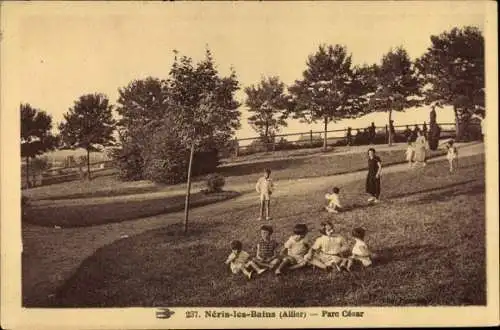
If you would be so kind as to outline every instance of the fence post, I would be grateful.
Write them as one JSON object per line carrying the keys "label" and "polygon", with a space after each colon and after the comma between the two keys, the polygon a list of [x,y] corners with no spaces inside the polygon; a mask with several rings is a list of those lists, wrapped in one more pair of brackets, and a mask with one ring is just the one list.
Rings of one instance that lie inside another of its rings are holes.
{"label": "fence post", "polygon": [[389,133],[388,126],[386,123],[385,127],[386,141],[386,143],[389,143]]}
{"label": "fence post", "polygon": [[313,143],[313,133],[311,132],[313,132],[311,128],[310,133],[310,144],[312,147]]}
{"label": "fence post", "polygon": [[234,142],[235,148],[234,146],[235,152],[235,157],[238,157],[239,153],[239,143],[237,138],[236,136]]}

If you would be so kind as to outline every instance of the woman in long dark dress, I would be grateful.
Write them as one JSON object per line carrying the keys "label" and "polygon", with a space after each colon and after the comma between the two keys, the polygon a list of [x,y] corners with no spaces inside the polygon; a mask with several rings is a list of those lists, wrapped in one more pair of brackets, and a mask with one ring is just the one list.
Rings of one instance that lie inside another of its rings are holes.
{"label": "woman in long dark dress", "polygon": [[375,203],[379,201],[380,191],[380,177],[382,168],[381,159],[377,156],[374,148],[370,148],[368,151],[368,173],[366,183],[366,192],[372,196],[368,200],[369,202],[373,202]]}

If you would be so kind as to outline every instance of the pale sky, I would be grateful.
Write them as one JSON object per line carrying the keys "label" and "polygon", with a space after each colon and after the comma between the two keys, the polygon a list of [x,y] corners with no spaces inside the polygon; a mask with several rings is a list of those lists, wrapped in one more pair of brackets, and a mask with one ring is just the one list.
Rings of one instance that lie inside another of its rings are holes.
{"label": "pale sky", "polygon": [[[479,1],[393,2],[369,2],[289,2],[279,3],[251,2],[167,3],[120,2],[68,3],[54,2],[22,2],[2,3],[1,20],[2,34],[2,111],[8,111],[17,116],[20,103],[26,102],[51,114],[56,124],[62,120],[62,116],[78,97],[86,93],[100,92],[106,94],[114,104],[117,100],[119,87],[125,87],[131,80],[152,76],[166,79],[173,60],[173,48],[197,60],[202,59],[207,44],[221,73],[226,74],[233,65],[242,88],[259,82],[261,76],[278,75],[287,85],[300,78],[308,55],[315,52],[320,44],[344,44],[352,54],[354,64],[378,63],[383,55],[393,47],[404,46],[412,58],[422,55],[430,44],[430,36],[458,27],[472,25],[484,29],[487,2]],[[355,121],[351,120],[330,124],[331,128],[365,127],[373,120],[377,126],[387,124],[387,114],[377,113]],[[396,125],[428,122],[428,108],[394,115]],[[322,123],[310,126],[291,121],[283,134],[322,129]],[[257,136],[247,123],[247,113],[242,106],[242,128],[237,134],[239,138]],[[443,109],[438,115],[438,122],[454,122],[451,109]],[[241,90],[236,97],[244,101],[244,94]]]}

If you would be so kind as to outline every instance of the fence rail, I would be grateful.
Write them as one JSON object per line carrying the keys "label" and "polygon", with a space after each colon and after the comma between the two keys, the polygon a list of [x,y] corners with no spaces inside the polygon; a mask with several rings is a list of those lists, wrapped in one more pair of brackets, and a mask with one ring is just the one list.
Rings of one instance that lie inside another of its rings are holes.
{"label": "fence rail", "polygon": [[[65,167],[56,167],[50,168],[41,172],[36,172],[30,173],[30,187],[42,186],[65,182],[79,180],[86,177],[87,173],[87,164],[81,164]],[[101,161],[92,163],[90,165],[91,176],[96,177],[111,174],[116,172],[115,166],[113,160],[109,160],[105,161]],[[27,188],[27,180],[24,166],[21,172],[21,188]]]}
{"label": "fence rail", "polygon": [[[227,155],[231,154],[235,157],[246,155],[258,152],[299,148],[316,147],[323,146],[324,131],[311,131],[286,134],[278,134],[268,138],[268,142],[264,141],[262,137],[255,137],[235,139],[231,151],[226,152]],[[363,143],[363,134],[370,134],[369,129],[374,129],[370,127],[359,127],[353,128],[349,127],[342,129],[329,130],[326,132],[327,136],[327,146],[354,145],[360,145],[369,143]],[[397,125],[393,125],[393,142],[406,142],[407,138],[406,136],[402,140],[403,133],[408,133],[407,128],[413,135],[417,126],[419,130],[428,131],[430,126],[425,122],[421,124]],[[373,143],[378,144],[388,143],[389,131],[389,125],[383,126],[375,126],[375,135]],[[455,137],[455,123],[437,123],[441,130],[441,136],[447,138]],[[352,142],[350,144],[348,140],[348,133],[350,129]],[[479,127],[479,125],[472,123],[469,125]],[[290,137],[299,137],[296,139],[286,139]]]}

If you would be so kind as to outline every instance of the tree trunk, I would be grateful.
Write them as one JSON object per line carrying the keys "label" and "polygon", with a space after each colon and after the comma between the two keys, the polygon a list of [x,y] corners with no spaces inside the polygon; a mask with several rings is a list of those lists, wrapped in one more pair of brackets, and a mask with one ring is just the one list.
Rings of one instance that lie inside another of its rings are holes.
{"label": "tree trunk", "polygon": [[190,154],[187,177],[187,190],[185,202],[185,207],[184,228],[184,233],[187,233],[188,229],[188,222],[189,208],[190,198],[191,180],[191,176],[192,166],[194,151],[194,142],[191,142],[191,147]]}
{"label": "tree trunk", "polygon": [[389,124],[388,135],[388,145],[391,146],[392,146],[392,131],[391,126],[392,114],[392,110],[389,110],[389,122],[388,126]]}
{"label": "tree trunk", "polygon": [[87,177],[89,181],[91,180],[90,163],[90,149],[87,149]]}
{"label": "tree trunk", "polygon": [[266,149],[266,151],[269,151],[269,140],[268,136],[269,132],[269,126],[267,122],[266,121],[265,128],[265,133],[264,138]]}
{"label": "tree trunk", "polygon": [[29,166],[30,157],[28,155],[26,158],[26,188],[30,188],[31,187],[30,183]]}
{"label": "tree trunk", "polygon": [[327,149],[327,133],[328,121],[328,117],[325,117],[324,120],[324,137],[323,150],[326,151]]}

